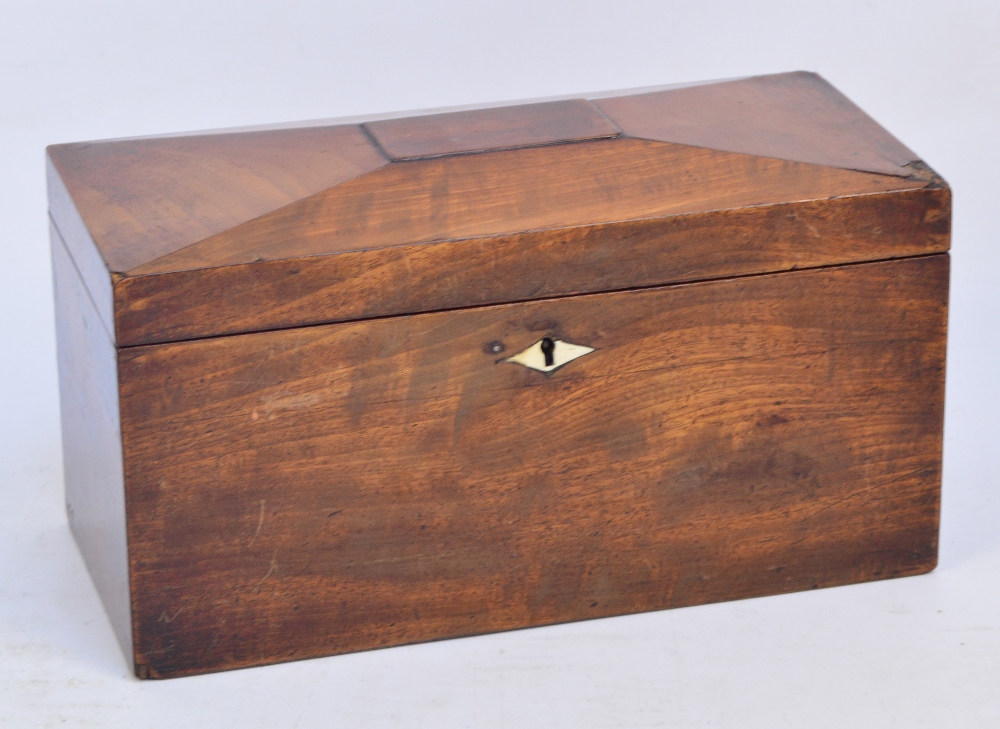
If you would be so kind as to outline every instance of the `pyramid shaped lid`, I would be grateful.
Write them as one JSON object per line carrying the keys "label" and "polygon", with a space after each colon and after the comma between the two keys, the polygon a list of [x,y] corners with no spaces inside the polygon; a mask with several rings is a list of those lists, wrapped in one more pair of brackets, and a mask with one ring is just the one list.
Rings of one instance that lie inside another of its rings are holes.
{"label": "pyramid shaped lid", "polygon": [[[314,123],[291,127],[61,145],[49,147],[52,217],[75,258],[86,258],[81,239],[96,252],[109,282],[98,281],[101,266],[78,265],[90,288],[110,287],[107,324],[121,346],[726,276],[924,253],[941,246],[939,221],[935,240],[893,238],[892,230],[927,222],[928,191],[943,199],[942,184],[915,155],[815,74],[793,73],[673,88],[347,123]],[[906,192],[916,202],[906,221],[874,210]],[[809,244],[795,244],[806,210],[816,217]],[[867,207],[869,220],[848,221]],[[843,208],[843,220],[828,211]]]}

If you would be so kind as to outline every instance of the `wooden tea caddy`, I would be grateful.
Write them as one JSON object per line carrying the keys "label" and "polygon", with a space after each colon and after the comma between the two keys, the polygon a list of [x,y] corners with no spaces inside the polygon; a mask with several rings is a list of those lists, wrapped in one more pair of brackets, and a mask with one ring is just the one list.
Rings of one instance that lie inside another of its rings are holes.
{"label": "wooden tea caddy", "polygon": [[47,152],[69,522],[119,638],[139,677],[169,677],[458,636],[917,574],[936,565],[940,485],[950,209],[949,187],[911,152],[815,74],[794,73],[641,92],[379,120],[52,146]]}

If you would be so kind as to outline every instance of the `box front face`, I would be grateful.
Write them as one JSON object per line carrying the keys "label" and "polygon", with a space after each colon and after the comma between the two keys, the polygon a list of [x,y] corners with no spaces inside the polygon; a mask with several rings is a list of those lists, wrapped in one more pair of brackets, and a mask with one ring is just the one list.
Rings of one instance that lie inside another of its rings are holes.
{"label": "box front face", "polygon": [[[927,571],[936,560],[948,261],[946,254],[913,259],[132,348],[119,355],[137,665],[151,676],[179,675],[440,638],[840,584]],[[545,338],[595,349],[549,374],[506,360]]]}

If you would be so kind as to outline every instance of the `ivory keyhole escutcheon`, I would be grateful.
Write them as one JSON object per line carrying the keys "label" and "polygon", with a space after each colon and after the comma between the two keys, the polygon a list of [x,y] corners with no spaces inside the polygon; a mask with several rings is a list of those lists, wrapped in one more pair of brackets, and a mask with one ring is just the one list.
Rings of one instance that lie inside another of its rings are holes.
{"label": "ivory keyhole escutcheon", "polygon": [[545,337],[518,353],[501,361],[508,363],[518,364],[544,373],[549,374],[578,358],[595,351],[595,348],[575,344],[561,340]]}

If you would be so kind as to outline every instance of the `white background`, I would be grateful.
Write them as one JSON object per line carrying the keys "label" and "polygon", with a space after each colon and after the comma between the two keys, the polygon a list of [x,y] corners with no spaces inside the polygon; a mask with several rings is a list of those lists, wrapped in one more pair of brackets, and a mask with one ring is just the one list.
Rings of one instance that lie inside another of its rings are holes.
{"label": "white background", "polygon": [[[1000,161],[1000,2],[881,0],[723,2],[549,1],[279,2],[0,0],[0,677],[0,724],[5,726],[206,727],[418,726],[427,727],[1000,727],[1000,500],[998,496],[1000,255],[997,244]],[[42,147],[51,143],[523,98],[794,70],[818,70],[935,167],[954,187],[955,208],[941,566],[928,576],[395,649],[193,678],[144,683],[131,678],[66,525],[62,504],[61,461]]]}

